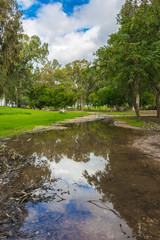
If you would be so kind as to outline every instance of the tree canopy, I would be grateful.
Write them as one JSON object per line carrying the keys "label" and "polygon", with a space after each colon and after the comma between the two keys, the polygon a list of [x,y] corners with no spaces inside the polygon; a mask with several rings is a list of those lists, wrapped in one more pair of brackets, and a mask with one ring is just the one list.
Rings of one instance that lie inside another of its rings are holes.
{"label": "tree canopy", "polygon": [[142,0],[144,1],[127,0],[122,8],[120,13],[117,19],[120,26],[119,30],[109,38],[107,46],[105,46],[97,51],[97,57],[96,64],[106,72],[106,77],[107,81],[113,83],[111,84],[118,87],[119,91],[124,91],[132,96],[132,102],[138,118],[139,117],[140,97],[141,93],[149,86],[157,92],[156,96],[157,110],[157,116],[160,116],[160,107],[159,100],[160,95],[159,88],[159,73],[158,69],[160,61],[158,51],[159,53],[160,33],[160,7],[157,0],[152,1]]}
{"label": "tree canopy", "polygon": [[160,66],[160,7],[159,0],[127,0],[122,7],[120,12],[117,16],[117,21],[119,26],[118,31],[110,36],[106,45],[98,49],[96,53],[96,58],[92,64],[84,59],[80,60],[76,60],[63,66],[55,59],[48,61],[48,44],[42,42],[38,36],[29,37],[23,33],[21,18],[22,14],[17,5],[16,0],[1,0],[0,5],[0,73],[1,77],[0,82],[0,96],[4,97],[6,102],[18,106],[28,105],[41,108],[44,106],[53,106],[56,108],[62,108],[76,103],[80,110],[84,104],[91,104],[94,106],[106,105],[115,106],[121,106],[127,104],[134,107],[138,118],[141,105],[157,106],[157,116],[160,117],[160,74],[159,70]]}

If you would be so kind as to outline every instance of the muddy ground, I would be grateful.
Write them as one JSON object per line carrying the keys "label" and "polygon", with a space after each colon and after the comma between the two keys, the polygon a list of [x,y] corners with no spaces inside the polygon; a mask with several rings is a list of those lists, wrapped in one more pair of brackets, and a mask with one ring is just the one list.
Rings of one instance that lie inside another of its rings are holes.
{"label": "muddy ground", "polygon": [[[116,126],[121,127],[129,128],[138,130],[146,132],[145,133],[145,135],[134,142],[133,145],[134,148],[144,152],[147,156],[151,157],[152,159],[160,161],[160,119],[159,119],[154,116],[143,116],[139,119],[141,120],[145,122],[145,123],[144,127],[138,127],[130,126],[124,122],[120,122],[116,121],[115,124]],[[135,119],[133,116],[132,119]]]}

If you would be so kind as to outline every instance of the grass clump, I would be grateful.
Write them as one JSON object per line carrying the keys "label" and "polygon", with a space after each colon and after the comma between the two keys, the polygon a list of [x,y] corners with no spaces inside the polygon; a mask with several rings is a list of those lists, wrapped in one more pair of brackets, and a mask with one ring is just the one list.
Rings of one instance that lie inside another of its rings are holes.
{"label": "grass clump", "polygon": [[134,112],[109,112],[109,114],[113,115],[126,116],[136,116],[136,113]]}
{"label": "grass clump", "polygon": [[127,123],[129,125],[139,127],[144,127],[145,126],[145,122],[141,120],[135,119],[132,118],[132,119],[128,117],[127,118],[123,117],[122,118],[120,117],[115,117],[114,119],[118,120],[119,121],[123,121]]}
{"label": "grass clump", "polygon": [[24,131],[30,130],[37,126],[41,125],[45,126],[50,125],[56,122],[63,121],[69,119],[73,119],[77,117],[80,117],[89,115],[88,113],[78,112],[68,112],[65,114],[60,114],[59,112],[51,111],[32,110],[30,109],[21,109],[6,107],[0,107],[0,137],[8,137],[12,136],[16,134],[20,134],[23,130]]}

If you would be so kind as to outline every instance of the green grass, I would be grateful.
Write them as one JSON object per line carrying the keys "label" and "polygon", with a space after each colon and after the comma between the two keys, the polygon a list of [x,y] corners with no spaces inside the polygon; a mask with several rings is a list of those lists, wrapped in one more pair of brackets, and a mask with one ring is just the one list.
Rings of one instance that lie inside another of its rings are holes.
{"label": "green grass", "polygon": [[30,130],[39,125],[43,125],[44,126],[50,125],[56,122],[63,121],[67,119],[72,119],[78,117],[85,116],[89,115],[89,114],[81,112],[68,112],[65,114],[60,114],[59,112],[49,111],[51,112],[37,110],[25,109],[21,109],[5,107],[0,107],[0,137],[9,137],[14,135],[19,134],[24,131]]}
{"label": "green grass", "polygon": [[[106,111],[106,107],[105,106],[101,106],[99,107],[83,107],[83,110],[94,111]],[[107,109],[108,110],[110,110],[109,106]]]}
{"label": "green grass", "polygon": [[118,120],[119,121],[123,121],[132,126],[143,127],[145,124],[145,122],[137,119],[130,119],[129,117],[125,118],[126,117],[119,118],[121,117],[115,117],[114,119]]}
{"label": "green grass", "polygon": [[126,116],[136,116],[136,113],[134,112],[109,112],[109,114],[113,115]]}

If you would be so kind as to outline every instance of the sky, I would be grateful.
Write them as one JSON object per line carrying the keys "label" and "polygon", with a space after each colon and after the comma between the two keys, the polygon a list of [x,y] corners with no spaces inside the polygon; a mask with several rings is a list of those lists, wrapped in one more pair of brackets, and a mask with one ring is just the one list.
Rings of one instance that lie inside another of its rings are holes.
{"label": "sky", "polygon": [[116,32],[118,28],[116,20],[116,16],[119,12],[125,0],[17,0],[19,6],[23,12],[23,16],[22,20],[23,24],[24,32],[30,36],[34,35],[38,35],[42,42],[47,42],[49,45],[49,60],[57,59],[62,65],[76,60],[86,59],[91,62],[94,58],[93,53],[95,53],[97,49],[107,44],[107,40],[110,34]]}

